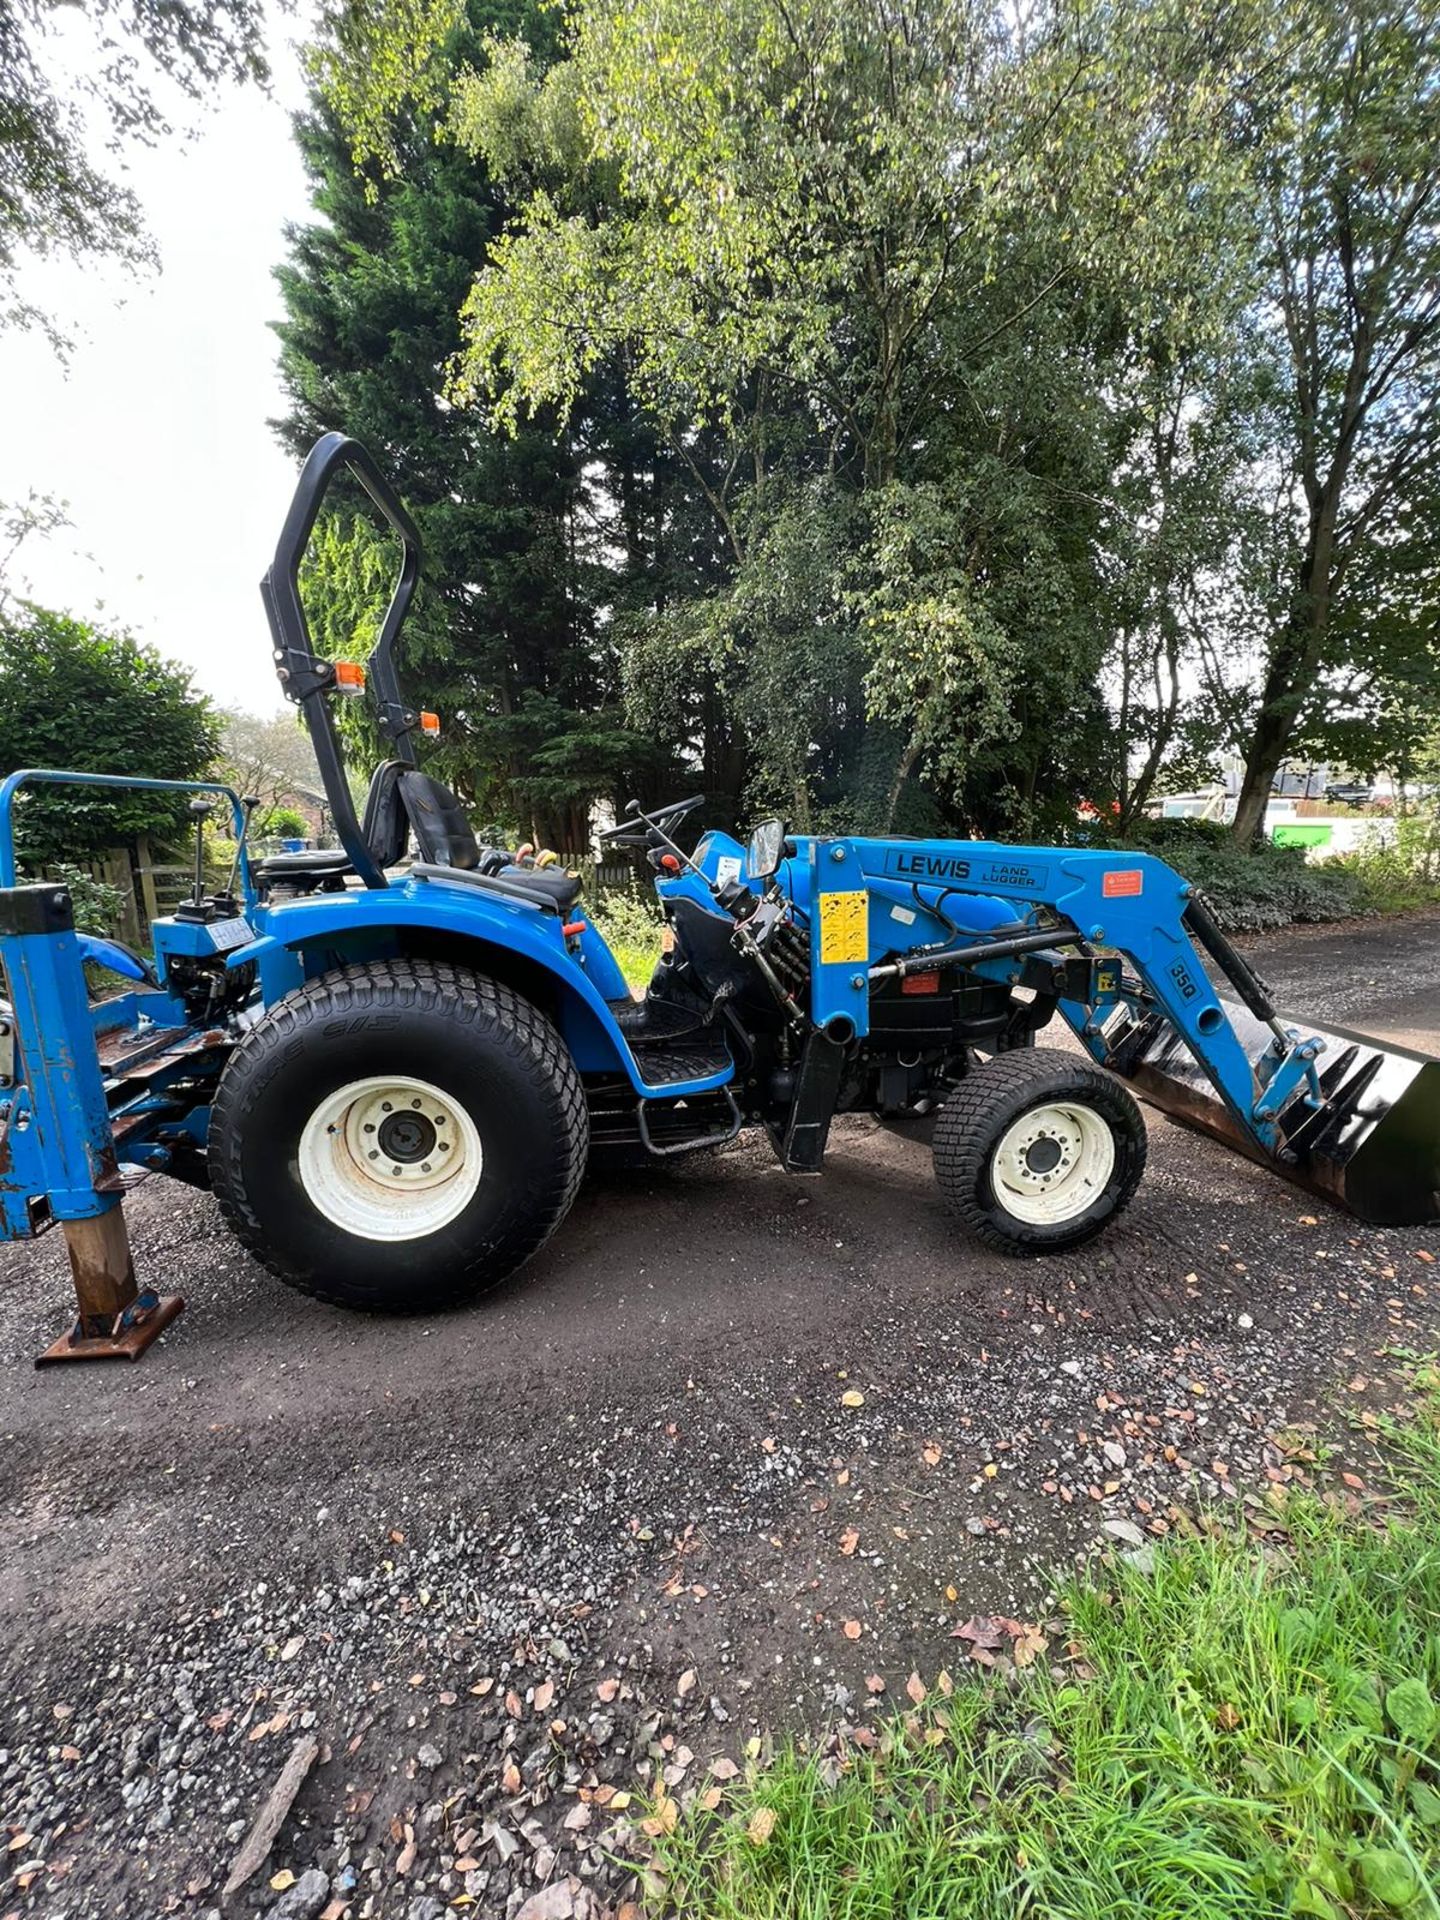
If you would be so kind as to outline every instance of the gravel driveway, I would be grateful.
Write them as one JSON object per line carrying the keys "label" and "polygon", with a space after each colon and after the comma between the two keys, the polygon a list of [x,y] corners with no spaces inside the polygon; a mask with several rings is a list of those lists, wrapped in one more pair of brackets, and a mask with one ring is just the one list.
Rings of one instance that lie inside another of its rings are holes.
{"label": "gravel driveway", "polygon": [[[446,1911],[550,1920],[614,1914],[638,1894],[621,1854],[638,1785],[661,1774],[681,1797],[771,1729],[813,1729],[882,1709],[911,1672],[962,1664],[971,1613],[1042,1620],[1051,1570],[1103,1542],[1141,1549],[1204,1500],[1242,1501],[1309,1467],[1316,1427],[1358,1471],[1341,1406],[1384,1391],[1384,1348],[1434,1346],[1440,1306],[1429,1233],[1367,1230],[1152,1114],[1150,1174],[1120,1227],[1079,1255],[1019,1266],[957,1241],[934,1192],[925,1145],[861,1120],[838,1125],[822,1181],[787,1179],[758,1144],[675,1169],[587,1187],[557,1239],[517,1282],[476,1309],[425,1323],[350,1318],[288,1293],[236,1249],[207,1198],[154,1179],[129,1204],[141,1273],[186,1295],[190,1309],[141,1365],[34,1373],[29,1360],[62,1325],[68,1287],[59,1236],[0,1253],[0,1489],[7,1526],[0,1570],[1,1919],[136,1920],[214,1912],[234,1856],[287,1760],[318,1748],[264,1863],[223,1910],[293,1920],[437,1920]],[[1440,1050],[1440,914],[1374,928],[1306,931],[1250,944],[1283,1005]]]}

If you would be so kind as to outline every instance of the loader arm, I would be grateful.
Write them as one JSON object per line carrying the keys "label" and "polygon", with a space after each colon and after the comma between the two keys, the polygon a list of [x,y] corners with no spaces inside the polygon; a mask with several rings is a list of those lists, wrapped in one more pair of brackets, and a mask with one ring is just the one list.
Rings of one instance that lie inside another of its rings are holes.
{"label": "loader arm", "polygon": [[[1192,885],[1163,862],[1145,853],[973,842],[795,838],[780,881],[810,928],[813,1022],[834,1041],[861,1041],[868,1031],[871,993],[880,982],[946,967],[1014,989],[1043,978],[1053,983],[1058,1012],[1096,1063],[1124,1078],[1149,1102],[1377,1224],[1405,1224],[1440,1219],[1440,1062],[1357,1035],[1279,1016],[1263,981],[1227,940]],[[1223,999],[1205,965],[1205,955],[1235,997]],[[734,845],[715,839],[719,857]]]}

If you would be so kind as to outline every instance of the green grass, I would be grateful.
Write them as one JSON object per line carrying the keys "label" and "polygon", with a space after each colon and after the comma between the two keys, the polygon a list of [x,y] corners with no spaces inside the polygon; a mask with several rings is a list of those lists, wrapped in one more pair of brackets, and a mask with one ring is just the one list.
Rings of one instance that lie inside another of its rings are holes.
{"label": "green grass", "polygon": [[950,1699],[933,1690],[922,1711],[884,1725],[875,1751],[849,1746],[840,1762],[790,1748],[737,1783],[712,1812],[694,1806],[653,1841],[666,1892],[652,1911],[699,1920],[1070,1920],[1279,1920],[1279,1916],[1440,1916],[1440,1372],[1420,1372],[1414,1422],[1384,1429],[1404,1517],[1363,1521],[1311,1496],[1286,1503],[1282,1548],[1224,1527],[1157,1548],[1151,1571],[1108,1565],[1070,1583],[1061,1601],[1074,1657],[1063,1667],[957,1683]]}

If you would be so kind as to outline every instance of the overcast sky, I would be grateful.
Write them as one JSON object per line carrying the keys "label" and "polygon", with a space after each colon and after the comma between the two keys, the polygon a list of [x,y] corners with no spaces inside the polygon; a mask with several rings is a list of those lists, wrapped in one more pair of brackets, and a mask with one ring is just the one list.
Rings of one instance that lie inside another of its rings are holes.
{"label": "overcast sky", "polygon": [[26,544],[18,570],[35,599],[80,615],[104,614],[191,668],[197,685],[220,701],[266,714],[281,708],[257,586],[268,562],[296,474],[266,425],[281,409],[272,321],[280,312],[271,270],[282,256],[284,222],[307,215],[304,175],[291,139],[289,117],[304,95],[293,47],[274,44],[275,97],[230,90],[193,115],[198,137],[134,155],[129,174],[159,248],[161,272],[138,279],[114,269],[54,262],[30,271],[22,290],[78,336],[67,369],[40,335],[0,332],[0,500],[15,501],[32,489],[68,501],[73,528]]}

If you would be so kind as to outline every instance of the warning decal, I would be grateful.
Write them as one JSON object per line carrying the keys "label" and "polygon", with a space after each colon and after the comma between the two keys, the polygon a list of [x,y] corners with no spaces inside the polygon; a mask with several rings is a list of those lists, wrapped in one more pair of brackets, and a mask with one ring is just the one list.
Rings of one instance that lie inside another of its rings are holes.
{"label": "warning decal", "polygon": [[1108,898],[1141,896],[1143,890],[1143,871],[1134,869],[1110,871],[1104,874],[1102,882],[1102,896]]}
{"label": "warning decal", "polygon": [[868,960],[868,893],[862,889],[851,891],[820,894],[821,964],[846,964],[863,963]]}

